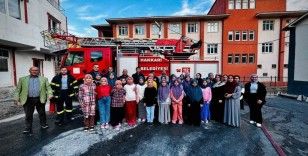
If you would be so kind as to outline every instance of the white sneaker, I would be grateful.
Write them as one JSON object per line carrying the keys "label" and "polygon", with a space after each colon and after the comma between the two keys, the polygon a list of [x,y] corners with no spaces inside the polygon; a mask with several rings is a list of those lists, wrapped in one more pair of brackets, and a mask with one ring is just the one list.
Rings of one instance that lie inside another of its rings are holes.
{"label": "white sneaker", "polygon": [[255,124],[257,122],[250,120],[250,124]]}
{"label": "white sneaker", "polygon": [[101,125],[101,129],[105,129],[105,125],[103,125],[105,124]]}
{"label": "white sneaker", "polygon": [[255,125],[258,127],[262,127],[262,124],[258,123]]}
{"label": "white sneaker", "polygon": [[115,130],[120,130],[120,126],[119,125],[115,127]]}
{"label": "white sneaker", "polygon": [[106,123],[105,128],[108,129],[109,127],[108,123],[107,125]]}
{"label": "white sneaker", "polygon": [[207,119],[205,123],[209,123],[209,121]]}
{"label": "white sneaker", "polygon": [[203,119],[202,121],[201,119],[201,123],[204,123]]}

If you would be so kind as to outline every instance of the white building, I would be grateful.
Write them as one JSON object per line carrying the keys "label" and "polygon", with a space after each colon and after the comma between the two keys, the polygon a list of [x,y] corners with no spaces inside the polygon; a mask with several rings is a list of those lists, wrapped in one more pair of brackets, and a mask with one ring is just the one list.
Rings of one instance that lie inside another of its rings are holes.
{"label": "white building", "polygon": [[45,47],[43,38],[40,33],[45,30],[60,29],[67,31],[67,20],[60,6],[59,0],[0,0],[0,87],[15,86],[19,78],[29,74],[28,70],[32,66],[36,66],[40,68],[41,75],[46,77],[50,80],[55,74],[55,58],[51,54],[49,50]]}

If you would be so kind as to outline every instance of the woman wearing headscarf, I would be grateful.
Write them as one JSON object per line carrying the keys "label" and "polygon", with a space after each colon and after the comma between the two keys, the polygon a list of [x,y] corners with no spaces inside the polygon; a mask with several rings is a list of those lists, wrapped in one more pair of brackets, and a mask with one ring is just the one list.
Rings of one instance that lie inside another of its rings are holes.
{"label": "woman wearing headscarf", "polygon": [[183,89],[185,94],[183,101],[183,118],[185,122],[186,122],[188,114],[187,103],[188,105],[188,96],[187,98],[188,91],[191,85],[191,79],[189,74],[187,74],[186,76],[185,74],[184,80],[182,82]]}
{"label": "woman wearing headscarf", "polygon": [[170,106],[171,102],[170,95],[170,87],[168,85],[166,80],[163,80],[158,90],[158,97],[159,113],[159,117],[158,119],[160,123],[167,124],[169,123],[171,119],[170,118]]}
{"label": "woman wearing headscarf", "polygon": [[228,81],[225,88],[225,99],[224,118],[224,123],[231,126],[238,127],[240,126],[240,104],[241,88],[239,85],[234,79],[232,75],[229,75],[228,77]]}
{"label": "woman wearing headscarf", "polygon": [[146,121],[146,107],[144,105],[144,96],[145,88],[148,86],[145,84],[145,80],[144,77],[139,77],[138,83],[136,87],[137,87],[138,100],[136,101],[140,101],[138,103],[138,120],[144,122]]}
{"label": "woman wearing headscarf", "polygon": [[195,76],[195,78],[198,82],[198,86],[202,86],[203,82],[202,76],[201,73],[197,73]]}
{"label": "woman wearing headscarf", "polygon": [[180,79],[176,79],[173,86],[171,88],[170,94],[172,101],[173,114],[172,115],[172,122],[174,125],[178,121],[179,124],[183,124],[182,106],[183,105],[182,101],[184,97],[184,91],[180,83],[181,80]]}
{"label": "woman wearing headscarf", "polygon": [[176,75],[172,74],[170,77],[170,88],[174,85],[174,81],[175,82],[177,78]]}
{"label": "woman wearing headscarf", "polygon": [[197,80],[192,80],[191,84],[187,92],[187,98],[188,102],[187,107],[187,122],[188,124],[192,124],[196,126],[200,126],[201,119],[200,112],[200,107],[203,103],[203,97],[201,88],[198,85],[198,84]]}
{"label": "woman wearing headscarf", "polygon": [[223,123],[224,113],[224,88],[226,83],[222,81],[221,80],[221,75],[216,75],[215,78],[215,82],[213,86],[212,87],[212,99],[210,107],[211,117],[211,119],[216,121],[219,122]]}

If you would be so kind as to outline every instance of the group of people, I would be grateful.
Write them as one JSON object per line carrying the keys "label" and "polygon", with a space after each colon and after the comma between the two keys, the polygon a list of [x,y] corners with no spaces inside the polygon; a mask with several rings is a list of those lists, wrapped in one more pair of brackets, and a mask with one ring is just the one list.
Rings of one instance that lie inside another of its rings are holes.
{"label": "group of people", "polygon": [[240,109],[244,107],[244,100],[250,108],[250,123],[260,127],[262,123],[262,117],[261,108],[265,103],[266,89],[264,85],[258,81],[258,77],[255,74],[251,76],[251,81],[244,85],[240,80],[240,76],[234,75],[222,75],[210,73],[204,79],[199,72],[192,78],[187,74],[183,74],[178,77],[174,75],[168,76],[164,70],[158,78],[153,71],[146,77],[141,72],[139,67],[136,68],[136,73],[129,77],[127,70],[124,69],[121,76],[117,77],[111,66],[105,73],[99,72],[99,65],[94,65],[92,73],[86,74],[81,85],[68,73],[66,68],[61,68],[60,74],[54,77],[49,86],[47,78],[39,77],[35,67],[30,68],[30,75],[20,79],[16,90],[16,100],[22,103],[26,114],[26,126],[25,133],[32,133],[32,117],[35,106],[38,111],[42,128],[48,128],[46,121],[45,108],[41,108],[48,98],[56,102],[57,114],[56,124],[63,125],[65,116],[71,121],[72,113],[72,98],[77,95],[84,118],[84,131],[90,131],[94,130],[95,124],[99,124],[102,129],[106,129],[111,126],[119,131],[122,123],[126,123],[130,126],[135,126],[138,122],[146,122],[151,125],[155,121],[165,124],[186,124],[198,126],[202,123],[206,123],[214,121],[226,124],[235,127],[240,127]]}

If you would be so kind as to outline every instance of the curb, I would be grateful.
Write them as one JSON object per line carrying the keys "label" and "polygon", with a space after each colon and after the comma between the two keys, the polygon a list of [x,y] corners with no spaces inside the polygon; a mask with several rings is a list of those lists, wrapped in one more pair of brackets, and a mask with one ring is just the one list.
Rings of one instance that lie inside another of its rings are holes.
{"label": "curb", "polygon": [[284,94],[278,94],[278,96],[291,99],[295,99],[296,101],[297,97],[296,95]]}
{"label": "curb", "polygon": [[286,156],[285,152],[284,152],[279,144],[274,140],[272,136],[264,125],[262,125],[262,128],[261,128],[264,133],[273,146],[277,152],[279,156]]}

